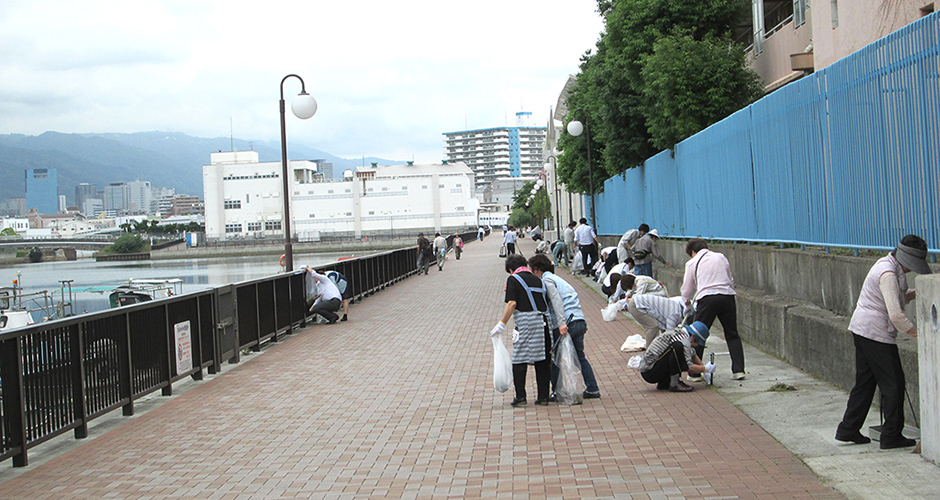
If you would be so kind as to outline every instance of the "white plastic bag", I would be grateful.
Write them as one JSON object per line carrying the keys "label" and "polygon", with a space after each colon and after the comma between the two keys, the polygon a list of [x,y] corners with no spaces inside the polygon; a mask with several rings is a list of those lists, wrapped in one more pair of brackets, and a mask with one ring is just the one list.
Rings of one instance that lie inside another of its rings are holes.
{"label": "white plastic bag", "polygon": [[583,261],[581,251],[575,252],[573,260],[572,260],[569,268],[571,272],[575,272],[583,270]]}
{"label": "white plastic bag", "polygon": [[603,319],[608,322],[615,321],[621,308],[621,304],[614,302],[609,304],[601,311]]}
{"label": "white plastic bag", "polygon": [[510,355],[502,341],[501,335],[493,335],[492,339],[494,350],[494,387],[498,392],[503,393],[507,391],[513,384],[513,379],[511,359]]}
{"label": "white plastic bag", "polygon": [[640,350],[644,349],[646,344],[645,340],[641,334],[635,334],[627,337],[620,349],[623,352],[628,352]]}
{"label": "white plastic bag", "polygon": [[581,404],[583,400],[583,393],[585,389],[580,365],[574,345],[569,335],[563,335],[559,340],[553,360],[559,370],[557,384],[555,390],[557,400],[560,404],[571,405]]}
{"label": "white plastic bag", "polygon": [[631,368],[635,369],[639,369],[643,356],[641,353],[630,358],[628,362],[628,367]]}

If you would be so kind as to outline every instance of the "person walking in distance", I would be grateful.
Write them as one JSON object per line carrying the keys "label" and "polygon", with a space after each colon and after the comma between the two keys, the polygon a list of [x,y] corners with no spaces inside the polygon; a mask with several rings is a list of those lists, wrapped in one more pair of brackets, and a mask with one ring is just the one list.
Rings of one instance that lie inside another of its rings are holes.
{"label": "person walking in distance", "polygon": [[464,244],[459,234],[454,234],[453,244],[455,255],[456,260],[460,260],[460,257],[463,250]]}
{"label": "person walking in distance", "polygon": [[433,249],[439,271],[443,271],[442,270],[446,256],[447,248],[447,243],[446,238],[443,237],[440,232],[436,232],[433,244]]}
{"label": "person walking in distance", "polygon": [[433,256],[433,252],[431,248],[431,244],[429,240],[424,237],[423,233],[419,232],[417,240],[417,262],[418,274],[423,274],[427,275],[431,257]]}
{"label": "person walking in distance", "polygon": [[513,226],[508,226],[508,227],[504,234],[504,238],[503,243],[507,249],[507,255],[515,255],[516,243],[517,239],[515,229]]}
{"label": "person walking in distance", "polygon": [[587,219],[582,217],[579,222],[580,224],[575,231],[574,237],[577,245],[582,256],[583,270],[583,274],[587,276],[591,275],[593,264],[597,258],[598,241],[597,236],[593,228],[587,223]]}
{"label": "person walking in distance", "polygon": [[913,271],[919,274],[928,274],[932,272],[926,260],[928,254],[926,241],[915,235],[906,235],[892,252],[875,262],[865,278],[848,329],[852,333],[855,348],[856,370],[855,384],[850,393],[845,412],[834,437],[840,441],[864,444],[871,440],[860,432],[870,408],[876,387],[880,390],[882,398],[881,410],[884,417],[880,442],[880,449],[890,449],[914,446],[916,441],[902,435],[904,424],[903,404],[905,392],[905,380],[897,344],[897,334],[902,331],[917,338],[917,328],[904,313],[904,305],[917,297],[914,289],[909,289],[906,274]]}
{"label": "person walking in distance", "polygon": [[[741,380],[745,378],[745,363],[743,345],[737,330],[736,308],[734,284],[728,259],[723,254],[709,250],[706,242],[700,238],[693,238],[686,244],[685,252],[692,258],[685,264],[685,272],[681,292],[682,299],[686,306],[695,306],[694,321],[701,321],[710,329],[716,317],[721,323],[731,358],[732,379]],[[704,346],[699,346],[697,352],[700,358],[704,352]]]}

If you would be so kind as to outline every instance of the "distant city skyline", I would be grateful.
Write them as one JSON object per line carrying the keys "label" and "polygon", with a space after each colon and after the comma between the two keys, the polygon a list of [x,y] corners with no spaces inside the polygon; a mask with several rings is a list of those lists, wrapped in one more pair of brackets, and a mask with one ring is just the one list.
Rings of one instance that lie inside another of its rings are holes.
{"label": "distant city skyline", "polygon": [[[288,142],[328,151],[345,159],[372,156],[430,163],[442,160],[442,132],[511,125],[518,110],[532,111],[534,120],[543,126],[569,74],[577,73],[581,55],[593,49],[603,25],[595,0],[522,0],[515,2],[440,3],[427,0],[398,4],[368,0],[358,3],[289,1],[270,4],[213,1],[190,3],[167,1],[143,3],[6,0],[0,7],[0,30],[6,47],[18,47],[0,60],[0,132],[37,135],[47,131],[83,133],[170,131],[202,137],[237,136],[277,142],[279,135],[277,102],[282,77],[298,73],[320,105],[317,115],[305,122],[289,115],[287,127]],[[299,82],[290,78],[283,87],[287,102],[301,90]]]}

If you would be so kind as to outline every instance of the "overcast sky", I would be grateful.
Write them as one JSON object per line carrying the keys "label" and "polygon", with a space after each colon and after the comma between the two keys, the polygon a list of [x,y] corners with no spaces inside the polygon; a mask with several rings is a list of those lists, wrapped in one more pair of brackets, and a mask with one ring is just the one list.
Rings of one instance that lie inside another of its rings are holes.
{"label": "overcast sky", "polygon": [[[517,111],[530,111],[537,126],[544,126],[568,75],[577,73],[580,55],[594,47],[603,26],[594,0],[357,1],[331,0],[288,1],[200,0],[1,0],[0,5],[0,133],[37,135],[49,130],[68,133],[170,131],[202,137],[234,136],[241,139],[279,140],[278,101],[281,78],[295,72],[320,104],[316,116],[303,122],[288,113],[287,132],[290,140],[346,158],[369,156],[434,163],[442,159],[443,132],[513,125]],[[301,90],[298,79],[285,82],[287,104]]]}

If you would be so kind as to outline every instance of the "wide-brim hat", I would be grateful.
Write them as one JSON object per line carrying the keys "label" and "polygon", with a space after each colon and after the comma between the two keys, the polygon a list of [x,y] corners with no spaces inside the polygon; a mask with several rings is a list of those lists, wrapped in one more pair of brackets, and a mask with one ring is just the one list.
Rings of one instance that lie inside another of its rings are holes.
{"label": "wide-brim hat", "polygon": [[919,274],[931,274],[932,272],[926,260],[928,251],[907,246],[900,243],[896,246],[895,256],[899,263],[906,268]]}
{"label": "wide-brim hat", "polygon": [[652,229],[648,234],[653,237],[660,238],[660,236],[657,229]]}
{"label": "wide-brim hat", "polygon": [[699,345],[703,347],[706,345],[706,341],[709,335],[709,329],[702,321],[696,321],[689,325],[685,326],[686,331],[693,337]]}

